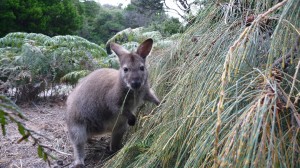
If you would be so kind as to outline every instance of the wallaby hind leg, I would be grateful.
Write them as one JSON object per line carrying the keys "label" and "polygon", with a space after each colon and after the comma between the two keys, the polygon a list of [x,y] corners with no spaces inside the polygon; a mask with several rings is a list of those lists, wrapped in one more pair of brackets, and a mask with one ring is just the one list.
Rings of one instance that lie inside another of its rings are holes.
{"label": "wallaby hind leg", "polygon": [[111,139],[110,148],[111,152],[115,152],[122,148],[122,140],[123,136],[125,133],[127,129],[127,125],[124,125],[118,128],[116,128],[113,130]]}
{"label": "wallaby hind leg", "polygon": [[84,165],[84,156],[85,158],[84,151],[84,146],[87,140],[87,136],[86,127],[83,125],[72,125],[74,126],[69,126],[69,131],[71,142],[73,147],[74,159],[75,157],[74,167],[83,167]]}

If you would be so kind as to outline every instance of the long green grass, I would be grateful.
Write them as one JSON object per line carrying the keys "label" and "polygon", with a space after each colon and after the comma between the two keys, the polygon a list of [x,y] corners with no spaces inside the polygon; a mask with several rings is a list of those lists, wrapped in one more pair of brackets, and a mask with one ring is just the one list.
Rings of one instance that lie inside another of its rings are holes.
{"label": "long green grass", "polygon": [[241,0],[240,3],[215,1],[210,2],[200,11],[195,23],[187,30],[173,47],[149,58],[152,85],[163,102],[159,107],[148,105],[140,110],[145,114],[139,114],[139,124],[130,131],[124,148],[106,163],[105,167],[248,167],[300,167],[300,104],[298,100],[300,96],[300,76],[298,72],[300,64],[300,0],[255,0],[245,1]]}

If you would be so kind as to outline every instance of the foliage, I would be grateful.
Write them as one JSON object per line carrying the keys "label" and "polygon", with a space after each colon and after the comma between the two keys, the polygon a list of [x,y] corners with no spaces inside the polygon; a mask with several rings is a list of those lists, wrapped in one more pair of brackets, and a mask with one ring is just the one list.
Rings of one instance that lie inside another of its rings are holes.
{"label": "foliage", "polygon": [[97,35],[102,37],[103,40],[99,42],[101,43],[104,43],[112,36],[118,32],[124,29],[125,27],[123,26],[125,21],[121,12],[120,9],[103,9],[96,18],[94,22],[94,28],[93,32]]}
{"label": "foliage", "polygon": [[0,38],[10,32],[29,32],[42,33],[51,36],[61,34],[71,34],[81,26],[82,18],[78,11],[79,5],[77,5],[76,0],[51,0],[47,1],[41,0],[29,0],[25,1],[21,0],[2,0],[0,3],[0,24],[5,26],[0,26]]}
{"label": "foliage", "polygon": [[300,111],[299,100],[300,76],[298,72],[300,65],[300,40],[299,27],[300,0],[286,0],[266,1],[252,0],[250,1],[230,1],[230,3],[211,1],[200,12],[195,22],[182,36],[179,42],[167,48],[158,56],[152,55],[149,59],[153,86],[162,99],[162,104],[153,110],[153,105],[148,105],[140,110],[145,111],[152,111],[145,116],[140,115],[138,125],[131,130],[130,137],[123,148],[112,158],[108,161],[104,167],[297,167],[300,163],[299,155],[300,145]]}
{"label": "foliage", "polygon": [[[62,77],[64,77],[64,81],[68,81],[68,76],[64,76],[67,74],[74,71],[87,70],[93,70],[97,68],[107,66],[102,62],[107,55],[105,51],[99,46],[80,37],[67,35],[68,36],[56,36],[51,38],[43,34],[25,33],[11,33],[0,39],[0,48],[1,52],[0,55],[1,61],[0,65],[1,91],[10,94],[10,92],[14,92],[15,99],[19,101],[28,100],[37,98],[38,94],[42,91],[49,89],[59,84]],[[69,80],[75,82],[73,78]]]}
{"label": "foliage", "polygon": [[154,23],[152,23],[150,27],[154,30],[160,31],[161,33],[164,37],[168,37],[174,34],[178,33],[183,32],[183,27],[179,20],[176,18],[168,18],[160,24]]}
{"label": "foliage", "polygon": [[144,0],[133,0],[131,1],[132,5],[136,7],[140,13],[146,13],[150,14],[158,12],[166,11],[174,13],[175,13],[182,18],[181,19],[188,23],[192,20],[194,16],[193,12],[198,10],[192,10],[192,8],[196,8],[199,9],[201,8],[209,2],[205,0],[173,0],[173,3],[177,4],[175,8],[174,5],[169,5],[170,1],[162,0],[154,0],[150,1]]}
{"label": "foliage", "polygon": [[132,0],[131,3],[134,7],[136,7],[139,12],[142,13],[148,14],[152,15],[150,14],[155,13],[159,12],[158,13],[163,11],[163,2],[160,1],[162,0],[154,0],[150,1],[146,0]]}
{"label": "foliage", "polygon": [[148,4],[150,8],[153,1],[146,1],[148,2],[140,1],[131,1],[132,3],[127,6],[124,11],[124,16],[126,21],[125,23],[126,27],[136,28],[139,27],[145,27],[150,29],[153,31],[158,31],[165,37],[177,33],[181,30],[183,26],[182,25],[177,18],[171,18],[164,12],[162,8],[157,8],[155,7],[151,9],[147,6]]}
{"label": "foliage", "polygon": [[77,84],[77,82],[78,82],[80,78],[87,76],[90,72],[89,70],[80,70],[78,71],[73,71],[68,73],[62,77],[60,81],[64,83],[70,84],[73,85]]}
{"label": "foliage", "polygon": [[82,28],[83,29],[78,30],[78,34],[83,37],[90,41],[92,41],[98,44],[105,44],[106,42],[109,38],[125,28],[125,19],[123,15],[123,10],[118,7],[110,6],[101,6],[97,3],[93,1],[85,1],[84,3],[83,1],[84,15],[84,24]]}
{"label": "foliage", "polygon": [[0,24],[5,26],[0,27],[0,38],[10,32],[23,32],[42,33],[49,36],[71,34],[77,35],[95,43],[101,45],[106,43],[109,38],[110,38],[120,31],[127,28],[148,27],[153,31],[159,31],[164,36],[168,36],[174,33],[178,33],[180,29],[181,25],[178,19],[170,18],[165,14],[162,8],[162,3],[159,3],[161,7],[159,8],[150,8],[152,2],[147,2],[148,6],[143,4],[139,1],[133,1],[124,9],[117,7],[106,5],[102,6],[98,3],[94,1],[63,0],[65,1],[55,0],[44,1],[42,0],[30,0],[26,1],[16,0],[5,0],[0,2],[0,9],[1,13],[0,18]]}
{"label": "foliage", "polygon": [[[153,1],[141,1],[133,0],[124,10],[124,16],[126,21],[125,23],[126,27],[136,28],[139,27],[146,27],[152,24],[153,23],[159,24],[164,21],[167,17],[162,8],[162,7],[158,7],[163,4],[159,4],[154,8],[147,5],[149,5],[153,3]],[[158,0],[153,0],[156,1]]]}
{"label": "foliage", "polygon": [[27,128],[25,124],[23,122],[27,120],[24,116],[22,112],[20,110],[10,99],[5,96],[1,94],[0,95],[0,122],[3,136],[7,135],[6,134],[6,130],[5,126],[10,122],[11,122],[15,123],[18,128],[19,133],[22,137],[16,142],[20,144],[23,140],[28,141],[28,139],[32,139],[33,141],[33,145],[36,145],[38,150],[38,156],[48,163],[50,166],[50,162],[49,157],[54,158],[52,155],[45,150],[45,146],[40,143],[42,142],[38,139],[43,135],[41,135],[34,131]]}
{"label": "foliage", "polygon": [[[148,9],[142,10],[141,8],[134,5],[130,4],[124,9],[118,7],[110,6],[101,6],[95,2],[91,1],[84,1],[83,4],[85,11],[85,17],[84,21],[85,23],[82,29],[78,31],[79,35],[91,41],[95,42],[99,44],[105,44],[112,36],[117,37],[122,37],[120,35],[132,29],[145,26],[148,30],[156,31],[160,31],[164,36],[168,36],[175,33],[179,32],[181,25],[178,19],[173,18],[169,18],[162,10],[155,10],[155,12]],[[124,42],[124,41],[129,42],[135,40],[132,38],[138,39],[137,43],[141,40],[139,34],[134,34],[128,36],[126,40],[116,40]],[[139,37],[131,37],[136,35]]]}
{"label": "foliage", "polygon": [[128,28],[121,31],[107,41],[106,46],[106,50],[108,54],[112,54],[108,57],[108,61],[111,66],[112,67],[116,68],[118,67],[117,62],[116,55],[111,53],[110,44],[112,42],[119,43],[117,44],[122,44],[127,50],[132,51],[136,49],[139,43],[149,38],[151,38],[155,41],[154,46],[155,50],[158,49],[165,48],[169,47],[174,43],[181,37],[180,33],[175,34],[167,38],[163,38],[163,37],[159,31],[151,31],[151,28],[149,28],[139,27],[134,29]]}

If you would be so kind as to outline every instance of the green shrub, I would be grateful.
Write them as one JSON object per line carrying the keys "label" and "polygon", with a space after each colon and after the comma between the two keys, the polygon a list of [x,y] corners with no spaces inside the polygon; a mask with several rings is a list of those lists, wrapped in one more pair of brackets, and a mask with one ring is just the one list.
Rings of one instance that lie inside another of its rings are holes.
{"label": "green shrub", "polygon": [[71,77],[71,83],[75,83],[74,78],[67,74],[76,71],[88,70],[91,71],[97,68],[108,66],[103,61],[107,56],[105,50],[99,46],[80,37],[67,35],[65,36],[56,36],[51,38],[42,34],[28,33],[11,33],[0,39],[0,50],[2,51],[0,54],[1,61],[0,66],[0,72],[1,82],[5,88],[3,92],[13,91],[14,96],[17,101],[31,100],[37,98],[38,94],[42,91],[53,88],[54,86],[59,85],[62,78],[64,82],[70,82],[67,77]]}

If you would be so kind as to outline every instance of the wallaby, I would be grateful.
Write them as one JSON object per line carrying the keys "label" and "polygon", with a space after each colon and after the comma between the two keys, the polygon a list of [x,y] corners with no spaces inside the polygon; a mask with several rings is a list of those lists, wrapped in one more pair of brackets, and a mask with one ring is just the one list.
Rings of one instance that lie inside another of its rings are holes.
{"label": "wallaby", "polygon": [[74,163],[75,167],[80,167],[84,166],[84,145],[89,137],[99,134],[112,133],[110,147],[110,151],[114,152],[118,150],[122,147],[122,137],[127,130],[129,125],[133,126],[136,122],[136,118],[134,114],[136,109],[144,100],[152,102],[159,106],[160,101],[149,86],[147,69],[145,65],[146,58],[152,49],[153,41],[152,39],[147,39],[139,46],[136,52],[130,52],[121,46],[115,43],[110,44],[111,48],[119,58],[120,66],[119,70],[105,68],[99,69],[93,72],[86,77],[82,79],[74,90],[69,96],[67,100],[67,111],[66,120],[71,142],[73,146],[75,162]]}

